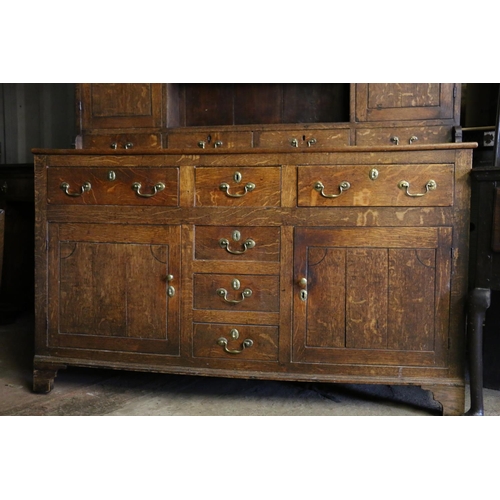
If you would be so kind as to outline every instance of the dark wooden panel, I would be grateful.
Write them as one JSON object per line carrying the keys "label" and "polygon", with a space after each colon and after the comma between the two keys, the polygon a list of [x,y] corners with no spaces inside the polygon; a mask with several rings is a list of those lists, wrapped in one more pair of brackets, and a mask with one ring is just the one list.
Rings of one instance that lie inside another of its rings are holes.
{"label": "dark wooden panel", "polygon": [[184,118],[181,122],[186,126],[202,126],[225,125],[232,124],[234,119],[233,108],[234,91],[233,84],[184,84],[180,86],[183,92],[183,105],[180,110],[183,110]]}
{"label": "dark wooden panel", "polygon": [[349,122],[349,84],[270,84],[258,83],[256,84],[183,84],[179,86],[181,104],[180,109],[181,117],[180,122],[186,126],[199,126],[261,124],[334,122]]}
{"label": "dark wooden panel", "polygon": [[307,305],[306,345],[312,347],[345,347],[345,334],[346,314],[345,310],[346,294],[345,278],[346,258],[346,249],[310,247],[307,253],[307,280],[309,289],[314,289],[317,293],[309,293]]}
{"label": "dark wooden panel", "polygon": [[389,251],[389,310],[388,347],[392,349],[427,351],[433,350],[434,346],[435,316],[435,303],[434,299],[435,289],[436,258],[434,249],[394,249]]}
{"label": "dark wooden panel", "polygon": [[252,124],[261,123],[270,124],[281,123],[282,119],[282,84],[235,84],[234,89],[234,124]]}
{"label": "dark wooden panel", "polygon": [[290,84],[283,84],[283,123],[290,123],[338,122],[345,122],[349,121],[349,84],[336,83],[322,84],[318,83],[314,84]]}
{"label": "dark wooden panel", "polygon": [[361,248],[349,250],[347,254],[347,272],[346,281],[347,285],[346,310],[347,321],[346,330],[346,347],[353,348],[368,348],[379,349],[387,346],[388,306],[388,253],[386,249],[373,249]]}
{"label": "dark wooden panel", "polygon": [[135,83],[123,84],[102,84],[94,83],[92,86],[92,100],[91,109],[93,117],[97,117],[140,116],[152,115],[151,88],[151,84],[146,83],[140,84]]}
{"label": "dark wooden panel", "polygon": [[[106,243],[60,242],[61,257],[60,266],[60,332],[104,336],[114,336],[140,338],[166,338],[167,327],[165,314],[158,314],[167,310],[166,276],[168,272],[166,259],[167,247],[161,247],[152,249],[150,245],[130,245]],[[157,260],[157,256],[162,254],[164,261]]]}

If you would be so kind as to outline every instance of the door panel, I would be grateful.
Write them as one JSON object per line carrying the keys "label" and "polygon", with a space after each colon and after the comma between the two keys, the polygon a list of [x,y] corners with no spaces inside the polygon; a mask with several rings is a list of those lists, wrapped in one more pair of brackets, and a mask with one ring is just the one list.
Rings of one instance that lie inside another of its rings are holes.
{"label": "door panel", "polygon": [[178,354],[179,342],[179,292],[175,293],[175,284],[179,283],[180,261],[180,246],[179,229],[175,227],[144,227],[111,225],[75,224],[54,224],[49,227],[49,268],[51,272],[49,284],[49,344],[53,346]]}
{"label": "door panel", "polygon": [[355,98],[356,102],[356,121],[384,121],[411,120],[454,119],[455,101],[454,92],[455,84],[447,83],[370,83],[366,84],[356,84]]}
{"label": "door panel", "polygon": [[99,84],[93,83],[91,84],[82,84],[82,114],[84,130],[95,129],[140,128],[157,128],[161,126],[162,120],[162,84],[140,83],[115,83]]}
{"label": "door panel", "polygon": [[295,234],[295,283],[302,283],[294,291],[294,320],[293,361],[323,363],[402,364],[441,365],[446,362],[448,323],[446,312],[449,302],[451,254],[451,228],[298,228]]}

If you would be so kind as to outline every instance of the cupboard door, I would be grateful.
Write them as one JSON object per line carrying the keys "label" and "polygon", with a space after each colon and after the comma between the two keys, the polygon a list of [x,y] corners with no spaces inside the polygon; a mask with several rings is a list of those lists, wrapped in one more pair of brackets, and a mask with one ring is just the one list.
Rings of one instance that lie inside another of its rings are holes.
{"label": "cupboard door", "polygon": [[362,364],[424,366],[445,366],[447,358],[450,296],[451,228],[298,228],[295,235],[295,265],[293,362],[337,364]]}
{"label": "cupboard door", "polygon": [[55,347],[151,353],[179,355],[179,299],[180,267],[180,228],[175,226],[143,226],[108,224],[66,224],[49,224],[49,246],[48,321],[49,347]]}
{"label": "cupboard door", "polygon": [[99,84],[93,83],[91,84],[81,84],[82,90],[82,121],[84,130],[96,129],[139,128],[157,128],[161,126],[162,108],[162,84],[141,83]]}
{"label": "cupboard door", "polygon": [[355,84],[355,121],[421,120],[444,119],[453,119],[457,122],[459,111],[455,105],[459,101],[458,88],[454,83],[368,83],[368,84]]}

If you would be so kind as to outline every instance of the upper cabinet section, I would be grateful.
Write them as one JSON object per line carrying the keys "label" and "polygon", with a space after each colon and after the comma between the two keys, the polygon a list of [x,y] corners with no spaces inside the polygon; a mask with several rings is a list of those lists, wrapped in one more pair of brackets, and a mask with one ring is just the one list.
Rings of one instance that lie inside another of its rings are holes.
{"label": "upper cabinet section", "polygon": [[113,84],[88,84],[77,85],[79,120],[79,135],[76,147],[95,149],[169,148],[174,149],[252,149],[334,148],[355,145],[392,145],[448,142],[454,139],[453,128],[460,123],[460,84],[436,83],[403,84],[391,83],[323,83],[199,84],[195,83]]}
{"label": "upper cabinet section", "polygon": [[137,84],[97,84],[81,84],[81,100],[82,128],[86,131],[97,129],[160,128],[162,124],[162,84],[141,83]]}
{"label": "upper cabinet section", "polygon": [[458,84],[440,83],[368,83],[366,84],[355,84],[353,113],[355,122],[442,120],[449,120],[459,126],[460,96]]}

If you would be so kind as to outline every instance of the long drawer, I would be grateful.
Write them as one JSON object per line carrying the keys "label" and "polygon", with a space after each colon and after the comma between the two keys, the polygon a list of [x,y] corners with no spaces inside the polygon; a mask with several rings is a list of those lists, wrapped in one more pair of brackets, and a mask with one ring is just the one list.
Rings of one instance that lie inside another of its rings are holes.
{"label": "long drawer", "polygon": [[129,205],[149,205],[178,206],[179,200],[179,172],[177,167],[148,168],[120,168],[116,169],[96,168],[50,167],[48,171],[48,177],[47,196],[49,204]]}
{"label": "long drawer", "polygon": [[298,206],[451,206],[453,202],[453,164],[413,164],[409,165],[338,166],[302,166],[298,168]]}

